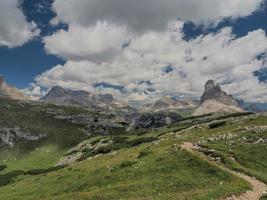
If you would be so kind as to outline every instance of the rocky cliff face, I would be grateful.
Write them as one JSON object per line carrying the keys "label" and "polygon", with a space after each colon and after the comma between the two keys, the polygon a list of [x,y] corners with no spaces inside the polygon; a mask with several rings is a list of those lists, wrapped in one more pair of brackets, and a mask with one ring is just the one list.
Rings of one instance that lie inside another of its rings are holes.
{"label": "rocky cliff face", "polygon": [[234,99],[232,95],[228,95],[226,92],[221,89],[220,85],[216,84],[213,80],[208,80],[210,81],[207,81],[203,95],[201,97],[201,104],[196,110],[193,115],[201,115],[211,113],[226,113],[243,112],[243,109],[239,107],[238,100]]}
{"label": "rocky cliff face", "polygon": [[182,118],[179,114],[173,113],[142,113],[138,114],[131,116],[130,124],[130,128],[135,129],[143,129],[156,128],[164,126],[172,123],[180,121]]}
{"label": "rocky cliff face", "polygon": [[232,95],[228,95],[226,92],[222,90],[219,84],[214,84],[216,83],[212,80],[208,80],[205,86],[205,90],[202,96],[201,97],[201,103],[203,103],[208,100],[215,100],[227,105],[239,106],[237,100],[234,99]]}
{"label": "rocky cliff face", "polygon": [[226,92],[221,89],[220,85],[216,84],[215,83],[213,80],[208,80],[205,86],[205,90],[202,96],[201,97],[201,103],[203,103],[208,100],[215,100],[224,104],[229,105],[238,106],[238,102],[232,96],[227,94]]}
{"label": "rocky cliff face", "polygon": [[38,134],[40,135],[35,135],[31,133],[23,131],[19,128],[18,127],[16,128],[0,128],[0,147],[6,145],[10,147],[12,147],[17,143],[20,141],[20,142],[23,140],[28,142],[31,141],[38,141],[46,137],[46,135]]}
{"label": "rocky cliff face", "polygon": [[2,87],[4,83],[4,78],[1,74],[0,77],[0,97],[4,97],[7,95],[3,92],[5,91],[2,91]]}

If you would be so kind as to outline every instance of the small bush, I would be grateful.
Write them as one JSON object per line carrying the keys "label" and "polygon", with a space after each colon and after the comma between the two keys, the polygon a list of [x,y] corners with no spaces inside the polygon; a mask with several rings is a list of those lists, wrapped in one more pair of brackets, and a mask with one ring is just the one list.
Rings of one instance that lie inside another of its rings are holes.
{"label": "small bush", "polygon": [[214,122],[209,124],[209,128],[212,129],[214,129],[225,125],[226,123],[226,121],[217,121],[219,122]]}
{"label": "small bush", "polygon": [[92,147],[93,146],[99,142],[100,142],[101,138],[99,138],[91,142]]}
{"label": "small bush", "polygon": [[127,161],[123,161],[120,165],[120,168],[124,168],[129,167],[137,163],[135,162],[137,161],[131,161],[125,160]]}
{"label": "small bush", "polygon": [[160,162],[164,161],[165,158],[161,156],[157,157],[155,160],[156,162]]}
{"label": "small bush", "polygon": [[194,119],[208,117],[213,115],[211,114],[204,114],[202,115],[197,116],[193,116],[187,117],[182,119],[181,121],[192,120]]}
{"label": "small bush", "polygon": [[15,178],[21,175],[23,175],[24,171],[20,170],[15,170],[17,171],[13,171],[6,174],[0,175],[0,187],[10,184],[14,182]]}
{"label": "small bush", "polygon": [[24,172],[25,175],[37,175],[44,174],[55,171],[65,168],[67,166],[54,166],[56,167],[52,167],[45,169],[35,169]]}
{"label": "small bush", "polygon": [[79,152],[78,150],[74,150],[70,152],[68,152],[65,154],[63,155],[65,156],[69,156]]}
{"label": "small bush", "polygon": [[150,149],[148,148],[145,149],[139,152],[139,156],[138,154],[137,158],[140,159],[142,158],[145,157],[151,153]]}
{"label": "small bush", "polygon": [[267,200],[267,194],[265,194],[259,199],[262,200]]}
{"label": "small bush", "polygon": [[108,145],[100,147],[100,148],[95,151],[94,150],[94,154],[102,154],[100,153],[104,154],[108,153],[114,150],[118,150],[124,147],[123,144],[108,144]]}
{"label": "small bush", "polygon": [[117,137],[112,138],[113,143],[125,143],[125,141],[129,138],[125,137],[115,136]]}
{"label": "small bush", "polygon": [[6,165],[0,165],[0,171],[4,171],[7,167]]}
{"label": "small bush", "polygon": [[225,119],[238,117],[251,115],[255,113],[251,112],[240,112],[238,113],[233,113],[226,115],[217,117],[217,120],[221,120]]}

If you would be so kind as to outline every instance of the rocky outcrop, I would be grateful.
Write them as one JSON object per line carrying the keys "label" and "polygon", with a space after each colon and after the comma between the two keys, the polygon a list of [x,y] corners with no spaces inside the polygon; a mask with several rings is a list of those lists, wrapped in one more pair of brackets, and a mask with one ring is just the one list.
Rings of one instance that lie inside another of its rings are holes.
{"label": "rocky outcrop", "polygon": [[175,113],[139,113],[141,114],[137,114],[131,117],[131,123],[130,121],[131,126],[129,126],[133,129],[140,129],[155,128],[162,127],[169,124],[180,121],[182,118],[181,116]]}
{"label": "rocky outcrop", "polygon": [[46,137],[46,135],[40,134],[38,135],[23,131],[19,128],[0,128],[0,146],[2,146],[6,145],[10,147],[12,147],[17,143],[21,142],[22,140],[27,141],[38,141]]}
{"label": "rocky outcrop", "polygon": [[5,97],[18,100],[30,100],[30,98],[25,95],[16,88],[12,86],[10,86],[6,83],[3,75],[0,75],[0,97]]}
{"label": "rocky outcrop", "polygon": [[60,160],[57,165],[58,166],[70,165],[80,161],[86,158],[89,159],[95,156],[99,156],[100,153],[101,155],[101,149],[113,144],[112,140],[108,136],[108,138],[99,139],[99,141],[97,140],[86,140],[82,142],[76,146],[70,149]]}
{"label": "rocky outcrop", "polygon": [[64,112],[63,110],[53,109],[48,109],[43,111],[46,116],[52,117],[56,120],[63,120],[68,122],[69,123],[83,126],[85,131],[86,131],[87,135],[94,134],[106,135],[111,134],[118,132],[125,132],[128,127],[128,123],[125,121],[124,116],[108,114],[106,114],[99,112],[88,112],[76,113],[78,114],[72,113],[72,114]]}
{"label": "rocky outcrop", "polygon": [[195,116],[200,115],[211,113],[226,113],[243,112],[243,110],[239,105],[238,100],[234,99],[232,95],[228,95],[226,92],[221,89],[220,85],[216,84],[213,80],[208,80],[205,86],[205,90],[202,96],[201,97],[201,105],[195,110],[194,114]]}

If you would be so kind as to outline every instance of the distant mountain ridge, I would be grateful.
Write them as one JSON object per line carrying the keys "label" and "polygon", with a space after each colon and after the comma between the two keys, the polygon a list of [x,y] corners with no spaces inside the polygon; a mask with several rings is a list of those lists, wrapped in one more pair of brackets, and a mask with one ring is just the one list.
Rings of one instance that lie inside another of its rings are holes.
{"label": "distant mountain ridge", "polygon": [[[199,100],[187,99],[182,99],[178,97],[168,96],[163,97],[150,104],[140,106],[141,104],[137,106],[123,101],[119,101],[111,94],[95,94],[82,90],[76,90],[68,89],[58,86],[52,87],[47,94],[40,99],[41,102],[49,103],[57,105],[74,106],[82,106],[92,110],[111,111],[128,112],[132,113],[141,112],[160,112],[165,111],[169,112],[178,111],[185,111],[187,110],[196,114],[201,114],[211,112],[241,112],[245,110],[253,112],[267,112],[267,103],[245,102],[241,100],[237,100],[231,95],[222,90],[219,84],[217,84],[212,79],[206,82],[204,93]],[[25,101],[31,100],[31,98],[15,87],[7,84],[3,75],[0,74],[0,97],[2,97]]]}
{"label": "distant mountain ridge", "polygon": [[147,106],[147,111],[152,111],[156,112],[163,111],[171,111],[180,110],[193,109],[197,107],[198,105],[198,103],[196,101],[188,99],[181,100],[181,99],[175,97],[171,97],[168,96],[164,97],[163,97],[155,102],[154,104],[150,105]]}
{"label": "distant mountain ridge", "polygon": [[125,112],[137,112],[137,110],[126,103],[117,101],[111,94],[93,94],[86,91],[80,90],[76,90],[66,89],[59,86],[56,86],[51,88],[47,94],[39,100],[42,102],[58,105],[71,106],[77,106],[86,107],[92,110],[111,111],[115,111],[117,110]]}
{"label": "distant mountain ridge", "polygon": [[57,105],[74,106],[81,106],[88,107],[92,106],[92,101],[91,103],[89,96],[91,95],[88,92],[80,90],[73,90],[65,89],[59,86],[54,86],[56,87],[52,87],[46,95],[40,99],[40,101]]}

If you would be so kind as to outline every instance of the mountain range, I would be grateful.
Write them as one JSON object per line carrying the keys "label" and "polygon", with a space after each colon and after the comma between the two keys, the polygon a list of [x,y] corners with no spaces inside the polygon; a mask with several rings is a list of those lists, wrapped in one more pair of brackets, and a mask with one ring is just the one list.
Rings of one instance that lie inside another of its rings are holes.
{"label": "mountain range", "polygon": [[[65,89],[65,88],[58,86],[52,87],[39,101],[41,102],[58,105],[71,106],[77,106],[86,107],[91,110],[114,111],[120,110],[121,111],[133,113],[140,112],[165,112],[163,111],[171,112],[180,111],[178,112],[188,111],[196,115],[218,112],[226,112],[226,113],[247,111],[258,112],[262,112],[267,111],[267,104],[263,103],[248,103],[241,100],[238,100],[221,89],[220,85],[215,83],[212,79],[206,82],[205,88],[200,100],[194,99],[182,99],[178,97],[169,96],[165,96],[152,103],[138,107],[131,105],[126,102],[119,101],[111,94],[95,94],[80,90]],[[30,97],[29,97],[15,87],[8,85],[5,81],[4,77],[0,74],[0,96],[20,100],[30,100]]]}
{"label": "mountain range", "polygon": [[[175,97],[164,97],[140,111],[126,103],[122,103],[110,94],[94,94],[84,91],[65,89],[58,86],[51,88],[47,94],[39,101],[14,100],[15,95],[9,91],[20,92],[16,88],[7,85],[2,78],[3,89],[1,89],[0,110],[0,199],[7,200],[14,199],[23,200],[56,199],[60,200],[85,199],[107,199],[111,200],[124,199],[227,199],[240,194],[245,195],[248,190],[259,197],[267,190],[266,152],[266,129],[267,116],[263,113],[242,112],[241,103],[225,92],[213,81],[208,81],[200,101],[182,99]],[[188,117],[180,115],[184,110],[189,111]],[[5,87],[12,87],[12,90],[6,90]]]}
{"label": "mountain range", "polygon": [[120,108],[125,108],[126,113],[129,109],[134,112],[159,112],[192,111],[196,115],[200,115],[219,112],[224,113],[242,112],[244,111],[241,107],[236,99],[221,89],[220,85],[217,84],[212,80],[207,81],[203,95],[201,97],[200,102],[196,100],[186,99],[182,99],[175,97],[167,96],[163,97],[151,104],[147,105],[142,108],[138,110],[131,106],[126,103],[122,103],[118,101],[110,94],[92,94],[88,92],[84,91],[73,90],[65,89],[61,87],[57,86],[52,88],[41,100],[42,102],[55,104],[56,105],[76,106],[80,106],[89,108],[93,110],[116,110]]}

